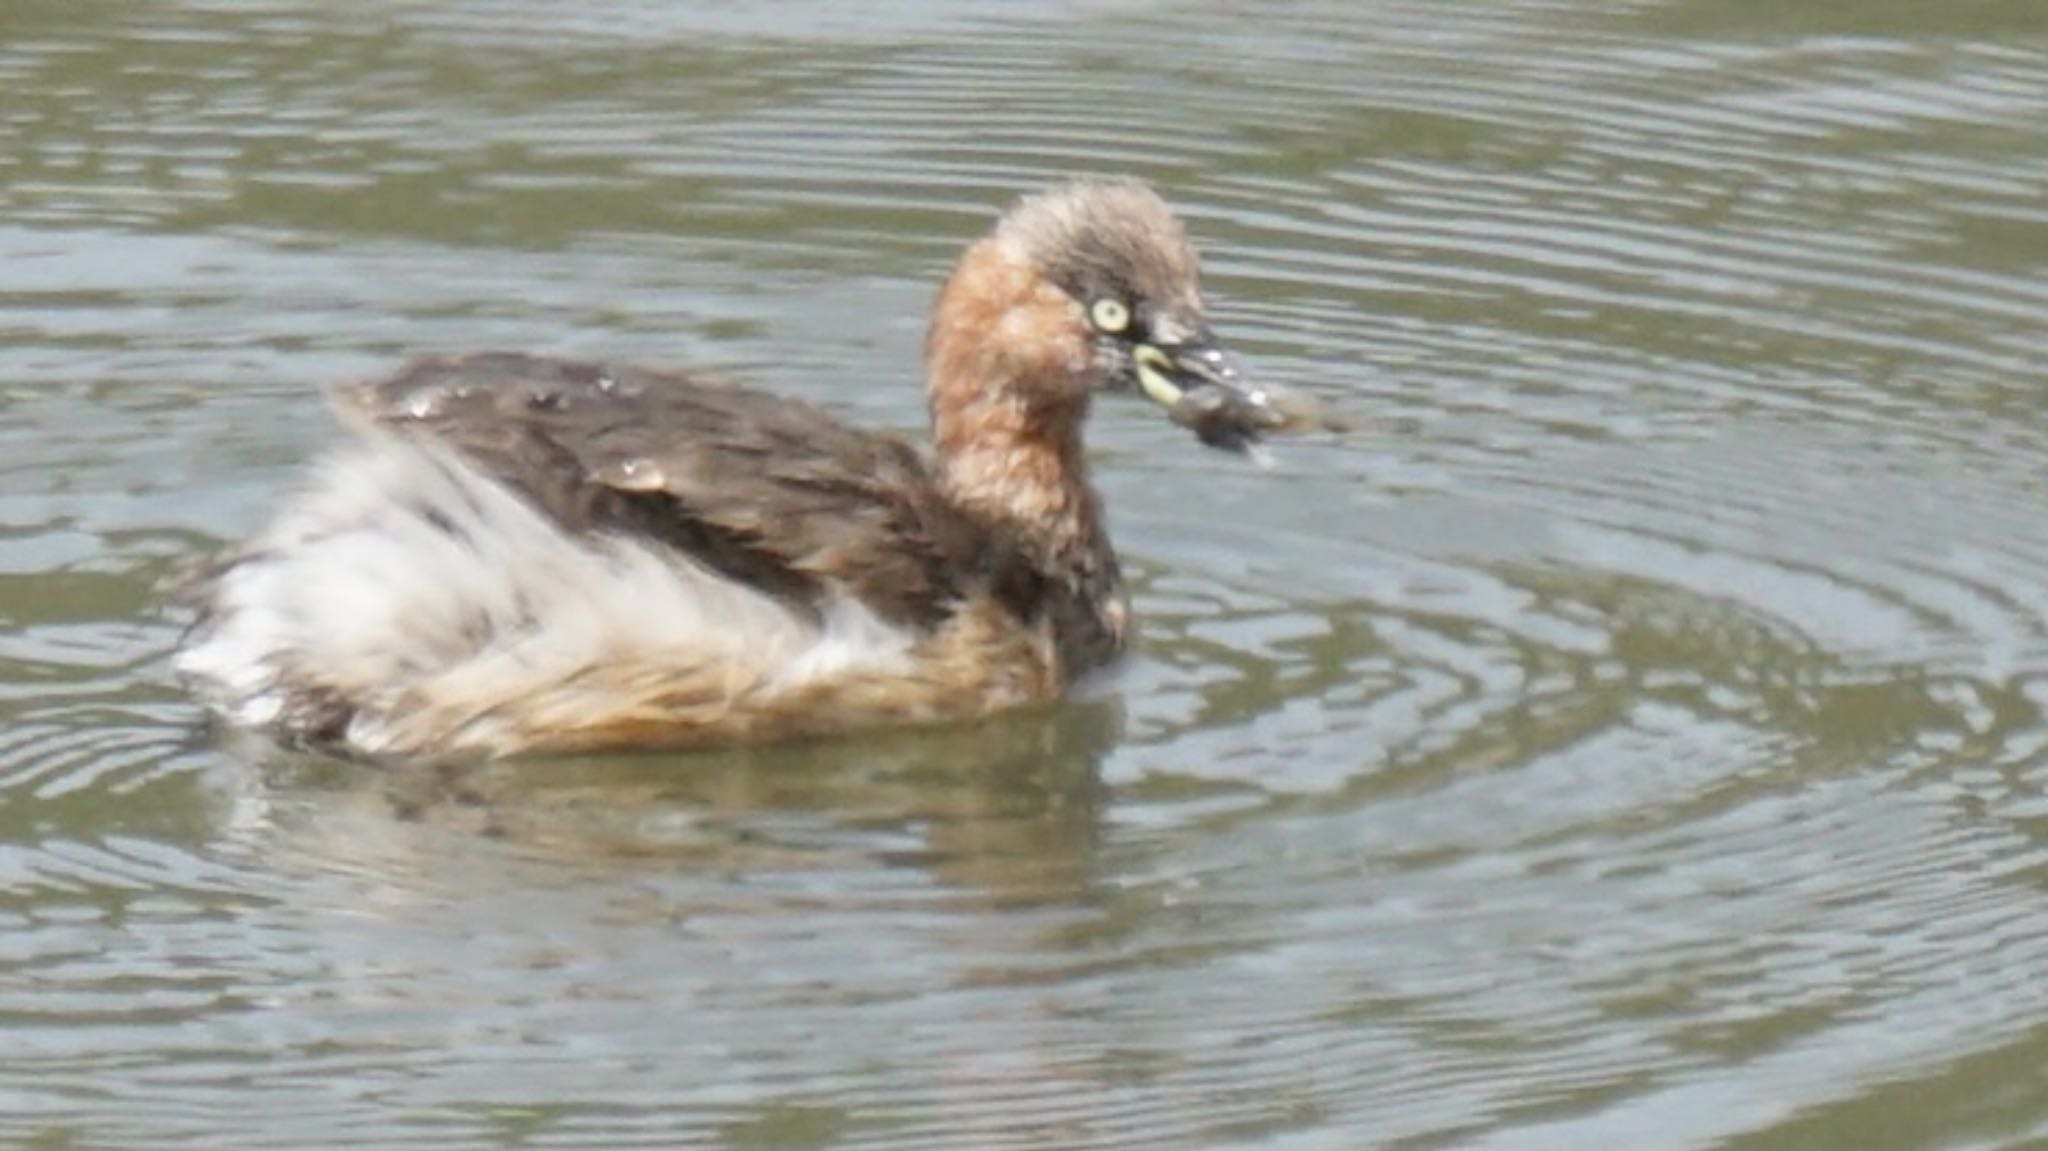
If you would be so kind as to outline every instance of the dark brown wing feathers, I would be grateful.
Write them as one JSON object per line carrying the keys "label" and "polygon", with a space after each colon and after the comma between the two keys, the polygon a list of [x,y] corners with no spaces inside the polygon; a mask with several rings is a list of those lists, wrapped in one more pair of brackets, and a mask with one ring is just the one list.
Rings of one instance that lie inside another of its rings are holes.
{"label": "dark brown wing feathers", "polygon": [[988,547],[982,532],[939,494],[918,452],[900,440],[851,427],[809,404],[696,376],[624,366],[495,353],[415,359],[394,375],[347,390],[338,399],[344,407],[381,426],[427,434],[475,461],[572,532],[622,532],[661,540],[705,564],[795,603],[815,604],[829,587],[841,587],[893,622],[927,626],[938,623],[968,589],[962,583],[986,567]]}

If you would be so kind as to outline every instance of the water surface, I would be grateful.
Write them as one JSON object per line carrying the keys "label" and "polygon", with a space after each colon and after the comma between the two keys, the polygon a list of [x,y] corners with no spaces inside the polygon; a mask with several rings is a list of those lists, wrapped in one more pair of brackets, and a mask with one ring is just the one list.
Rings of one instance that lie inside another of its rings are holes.
{"label": "water surface", "polygon": [[[1628,2],[919,3],[884,17],[816,0],[693,6],[178,0],[113,7],[15,0],[0,17],[0,1034],[0,1142],[26,1147],[1423,1148],[2015,1148],[2048,1144],[2048,399],[2048,12],[2026,4]],[[934,281],[1009,197],[1077,170],[1140,174],[1180,204],[1206,249],[1216,322],[1263,371],[1363,418],[1363,434],[1283,445],[1269,471],[1224,462],[1138,407],[1104,407],[1092,432],[1145,632],[1122,671],[1052,715],[792,750],[397,774],[291,756],[206,730],[164,666],[181,620],[159,605],[158,581],[257,523],[335,432],[317,390],[419,350],[499,346],[713,365],[883,427],[918,430],[917,346]]]}

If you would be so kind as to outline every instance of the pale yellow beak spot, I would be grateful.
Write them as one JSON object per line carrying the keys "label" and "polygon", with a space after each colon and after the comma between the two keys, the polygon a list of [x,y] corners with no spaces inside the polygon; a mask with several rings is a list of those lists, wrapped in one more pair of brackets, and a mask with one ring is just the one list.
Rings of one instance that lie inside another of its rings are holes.
{"label": "pale yellow beak spot", "polygon": [[1137,344],[1133,350],[1133,361],[1140,386],[1146,396],[1162,407],[1171,408],[1182,398],[1182,390],[1171,380],[1172,362],[1166,354],[1150,344]]}

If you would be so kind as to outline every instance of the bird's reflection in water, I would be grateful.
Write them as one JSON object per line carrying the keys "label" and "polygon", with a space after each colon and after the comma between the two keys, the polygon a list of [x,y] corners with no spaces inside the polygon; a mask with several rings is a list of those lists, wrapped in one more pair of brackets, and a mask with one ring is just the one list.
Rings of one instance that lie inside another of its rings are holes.
{"label": "bird's reflection in water", "polygon": [[257,796],[245,796],[268,840],[283,831],[290,853],[323,870],[381,873],[401,886],[413,886],[401,873],[415,866],[437,870],[488,845],[530,864],[579,873],[612,869],[737,874],[922,869],[936,883],[999,905],[1084,901],[1090,888],[1101,796],[1097,767],[1123,731],[1121,702],[1106,696],[1013,714],[971,725],[896,731],[858,738],[679,755],[557,758],[430,767],[380,766],[272,755]]}

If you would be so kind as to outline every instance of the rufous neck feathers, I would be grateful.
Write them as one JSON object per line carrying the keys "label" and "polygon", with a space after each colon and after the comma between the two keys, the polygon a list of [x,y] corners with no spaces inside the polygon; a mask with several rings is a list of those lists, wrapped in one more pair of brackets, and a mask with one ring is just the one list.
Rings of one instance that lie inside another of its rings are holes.
{"label": "rufous neck feathers", "polygon": [[1040,536],[1092,541],[1100,529],[1099,507],[1089,484],[1081,434],[1089,405],[1093,351],[1090,333],[1077,303],[1046,280],[1014,246],[993,235],[971,246],[940,294],[926,348],[931,426],[943,483],[961,506]]}

